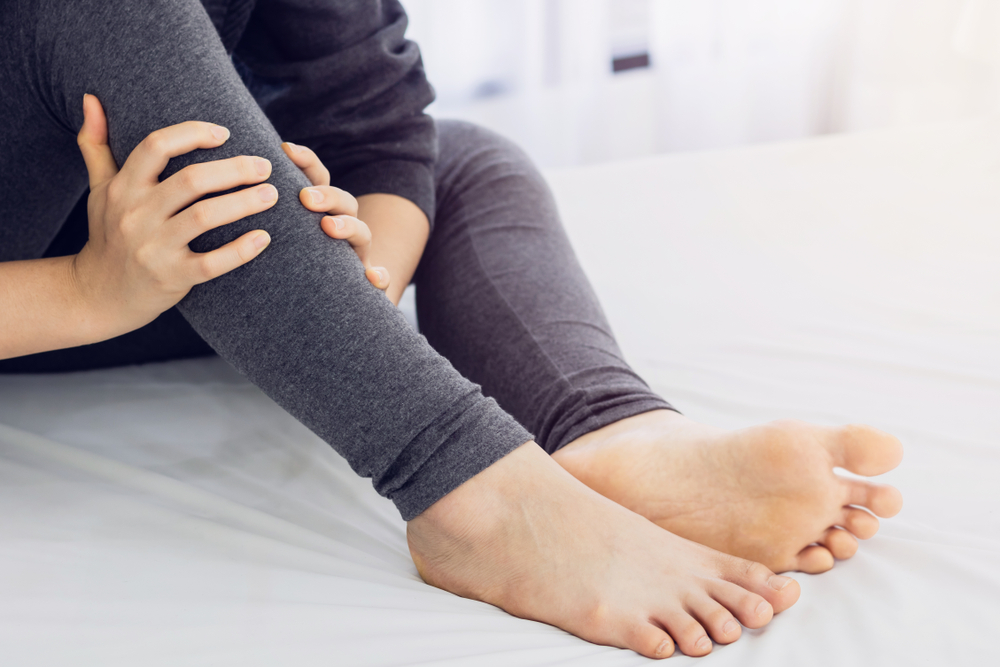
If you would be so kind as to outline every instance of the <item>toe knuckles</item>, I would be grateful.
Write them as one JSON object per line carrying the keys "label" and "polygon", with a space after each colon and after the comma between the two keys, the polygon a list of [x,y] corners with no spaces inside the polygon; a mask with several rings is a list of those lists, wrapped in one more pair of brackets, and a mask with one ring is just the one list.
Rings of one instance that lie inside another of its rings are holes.
{"label": "toe knuckles", "polygon": [[739,626],[735,621],[733,615],[727,610],[721,607],[705,616],[704,621],[706,627],[717,641],[730,640]]}
{"label": "toe knuckles", "polygon": [[693,653],[700,653],[705,650],[705,646],[701,645],[703,638],[707,637],[705,630],[698,622],[693,619],[677,621],[669,628],[671,634],[681,650],[688,654]]}
{"label": "toe knuckles", "polygon": [[765,582],[773,573],[765,566],[757,562],[739,559],[736,559],[735,568],[738,578],[743,582],[756,584]]}

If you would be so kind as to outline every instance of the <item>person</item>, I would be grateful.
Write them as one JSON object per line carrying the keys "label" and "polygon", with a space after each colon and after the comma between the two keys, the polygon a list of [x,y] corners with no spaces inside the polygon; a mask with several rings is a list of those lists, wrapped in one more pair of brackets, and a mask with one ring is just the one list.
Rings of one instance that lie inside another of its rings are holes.
{"label": "person", "polygon": [[[0,117],[4,122],[0,171],[0,371],[65,371],[217,353],[334,448],[400,510],[416,569],[428,583],[567,630],[584,639],[662,659],[676,648],[695,657],[740,637],[740,627],[759,628],[798,599],[799,585],[778,571],[821,572],[854,552],[903,501],[895,488],[834,475],[837,466],[868,477],[888,471],[902,460],[899,440],[866,426],[824,427],[784,421],[731,432],[694,423],[676,412],[628,367],[562,229],[546,184],[524,154],[504,139],[470,124],[432,120],[422,112],[433,96],[415,45],[404,39],[406,16],[395,0],[223,0],[123,3],[106,0],[12,0],[0,6]],[[417,285],[418,335],[393,306],[411,279]]]}

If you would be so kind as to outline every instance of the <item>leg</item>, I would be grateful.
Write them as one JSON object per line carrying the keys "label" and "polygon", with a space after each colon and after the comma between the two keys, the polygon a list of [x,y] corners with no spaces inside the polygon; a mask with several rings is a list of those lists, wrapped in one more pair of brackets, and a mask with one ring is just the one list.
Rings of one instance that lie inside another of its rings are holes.
{"label": "leg", "polygon": [[[201,238],[196,248],[205,249],[250,229],[265,228],[273,239],[266,252],[244,267],[193,290],[179,309],[200,335],[261,388],[344,454],[357,472],[373,477],[377,489],[393,498],[407,520],[411,547],[424,577],[452,591],[490,601],[520,615],[555,624],[593,641],[628,647],[655,658],[673,651],[667,628],[684,651],[703,655],[712,649],[706,630],[720,643],[740,636],[735,619],[756,628],[796,600],[799,588],[789,579],[671,535],[592,491],[566,473],[529,440],[522,428],[462,377],[413,332],[386,299],[365,280],[360,263],[345,243],[331,241],[318,229],[318,218],[298,205],[296,195],[306,181],[280,150],[277,136],[235,74],[201,6],[194,0],[147,4],[142,11],[120,11],[120,3],[103,0],[79,2],[24,0],[0,4],[0,43],[10,47],[0,65],[0,75],[19,76],[25,99],[45,111],[41,122],[30,113],[6,108],[5,127],[25,128],[24,153],[0,153],[3,173],[17,175],[17,163],[51,146],[43,158],[71,166],[83,91],[95,92],[107,109],[114,152],[119,163],[149,131],[193,117],[226,125],[234,137],[220,149],[192,154],[171,162],[168,174],[193,161],[247,153],[270,158],[280,201],[269,211]],[[53,223],[41,195],[13,210],[0,198],[0,226],[25,220],[48,228],[61,222],[68,208]],[[19,251],[41,253],[52,235],[9,234],[26,240]],[[77,174],[67,165],[67,182],[75,188],[69,208],[82,193],[82,164]],[[52,174],[44,180],[13,180],[2,187],[47,188]]]}
{"label": "leg", "polygon": [[598,301],[574,255],[545,182],[527,157],[510,142],[477,126],[457,121],[438,121],[440,156],[436,172],[438,208],[433,232],[416,275],[418,316],[421,330],[433,346],[525,426],[550,454],[582,435],[625,418],[652,410],[669,408],[625,362]]}
{"label": "leg", "polygon": [[832,472],[836,465],[867,476],[885,473],[900,462],[899,441],[865,427],[833,429],[783,422],[731,434],[696,424],[669,409],[625,363],[595,297],[573,255],[544,181],[520,150],[495,134],[465,123],[440,122],[441,157],[437,172],[439,209],[436,226],[417,275],[420,327],[434,346],[528,428],[561,465],[592,488],[676,534],[741,557],[761,562],[776,570],[823,571],[858,549],[855,537],[870,538],[878,528],[877,518],[850,505],[861,505],[886,518],[898,512],[901,502],[896,489],[842,479]]}
{"label": "leg", "polygon": [[220,149],[193,152],[170,161],[163,178],[196,161],[255,154],[269,159],[280,201],[266,213],[226,226],[196,239],[194,250],[209,250],[251,229],[265,228],[273,239],[268,251],[245,267],[193,289],[178,310],[205,341],[292,414],[340,451],[360,474],[371,477],[377,490],[395,501],[405,519],[411,518],[461,483],[531,438],[526,432],[420,339],[379,291],[366,282],[358,260],[346,243],[329,239],[318,226],[319,217],[298,204],[298,190],[309,184],[280,148],[280,140],[235,71],[203,7],[195,0],[151,4],[142,11],[122,11],[120,3],[107,1],[26,0],[3,4],[3,61],[5,89],[9,80],[16,94],[2,97],[13,149],[0,154],[6,195],[0,204],[4,259],[39,257],[83,191],[87,178],[74,138],[82,120],[81,100],[85,91],[98,95],[107,113],[112,150],[119,165],[151,131],[189,119],[208,120],[229,128],[233,136]]}

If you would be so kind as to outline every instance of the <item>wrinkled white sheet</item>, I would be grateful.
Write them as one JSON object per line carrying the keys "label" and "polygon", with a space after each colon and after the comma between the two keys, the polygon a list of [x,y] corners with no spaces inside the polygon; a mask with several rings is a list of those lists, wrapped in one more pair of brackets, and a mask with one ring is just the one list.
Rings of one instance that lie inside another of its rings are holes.
{"label": "wrinkled white sheet", "polygon": [[[899,435],[906,447],[906,461],[886,479],[903,489],[907,507],[853,558],[821,576],[797,575],[803,590],[801,603],[730,647],[718,647],[702,664],[736,666],[997,664],[1000,601],[1000,118],[978,122],[819,140],[729,152],[664,157],[550,174],[568,229],[630,359],[655,388],[694,418],[730,428],[785,416],[832,424],[862,420]],[[497,609],[422,585],[407,555],[403,524],[389,502],[378,497],[340,458],[219,360],[174,363],[65,376],[0,377],[0,665],[633,665],[647,662],[632,652],[590,645],[548,626],[513,618]]]}

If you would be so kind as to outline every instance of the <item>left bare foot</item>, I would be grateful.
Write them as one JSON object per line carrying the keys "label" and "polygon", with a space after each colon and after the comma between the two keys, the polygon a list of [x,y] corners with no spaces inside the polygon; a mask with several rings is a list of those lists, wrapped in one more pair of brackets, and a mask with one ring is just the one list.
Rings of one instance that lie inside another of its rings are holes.
{"label": "left bare foot", "polygon": [[581,437],[555,453],[553,458],[586,485],[673,533],[732,555],[762,563],[775,572],[797,570],[813,574],[831,569],[835,559],[850,558],[858,550],[857,538],[868,539],[876,533],[880,522],[872,514],[886,519],[899,513],[903,497],[894,487],[843,478],[832,471],[837,466],[866,477],[882,474],[896,467],[902,459],[902,446],[896,438],[867,426],[822,427],[795,421],[780,421],[731,432],[699,424],[669,410],[658,410],[627,418]]}

